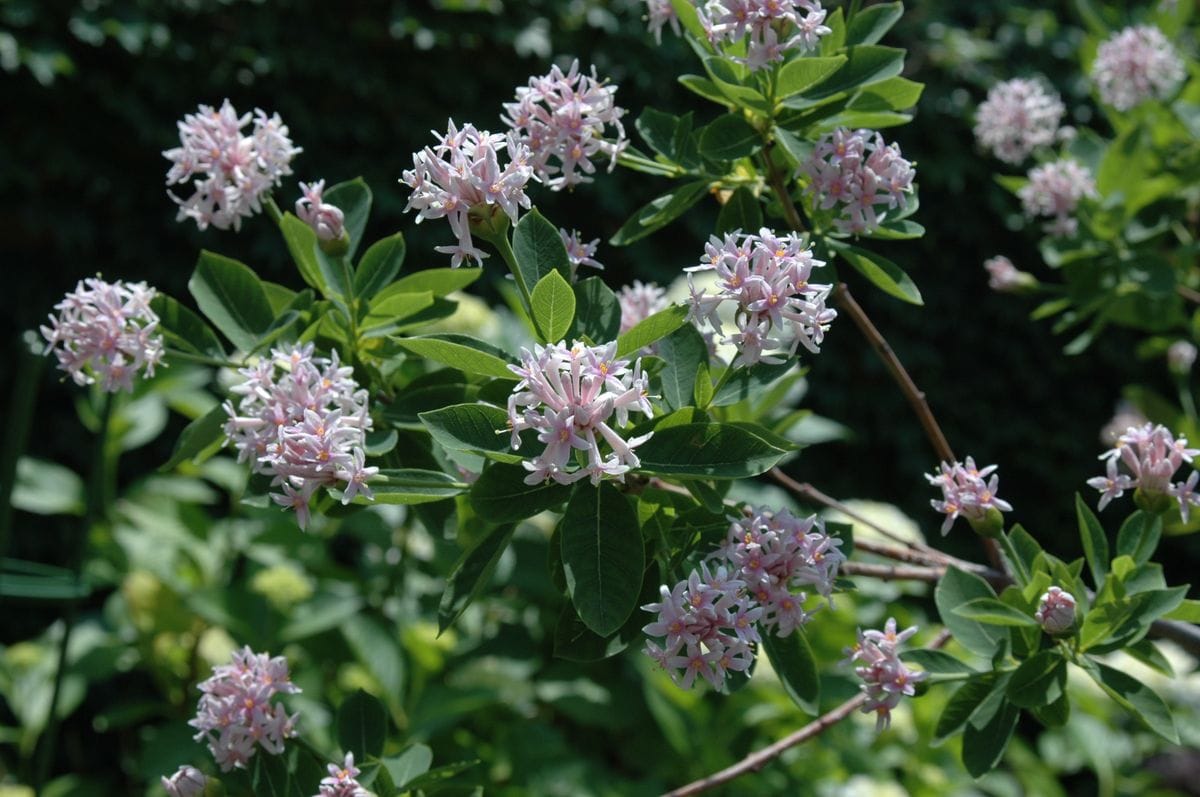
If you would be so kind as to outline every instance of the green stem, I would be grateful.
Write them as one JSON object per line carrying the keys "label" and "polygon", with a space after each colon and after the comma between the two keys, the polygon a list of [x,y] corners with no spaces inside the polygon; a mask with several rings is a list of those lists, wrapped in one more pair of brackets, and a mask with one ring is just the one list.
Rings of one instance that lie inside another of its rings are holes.
{"label": "green stem", "polygon": [[1017,585],[1022,587],[1027,583],[1030,576],[1022,560],[1017,553],[1008,534],[1002,531],[996,537],[1005,555],[1011,564],[1011,569],[1016,578]]}
{"label": "green stem", "polygon": [[271,195],[267,195],[263,200],[263,206],[267,215],[277,226],[282,224],[283,213]]}
{"label": "green stem", "polygon": [[[102,393],[98,429],[93,443],[91,476],[87,484],[86,509],[80,528],[80,537],[76,540],[70,555],[70,568],[78,589],[90,537],[94,528],[106,521],[114,498],[116,456],[112,451],[111,430],[116,400],[114,393]],[[59,644],[56,669],[49,706],[49,715],[41,747],[34,781],[35,791],[41,791],[53,762],[59,727],[59,705],[67,664],[68,648],[77,617],[79,599],[75,598],[66,603],[64,615],[64,629]]]}
{"label": "green stem", "polygon": [[631,153],[627,150],[623,150],[617,157],[617,164],[645,172],[658,174],[670,177],[677,177],[687,173],[680,166],[669,165]]}
{"label": "green stem", "polygon": [[531,320],[533,315],[530,290],[525,281],[517,262],[515,254],[505,232],[501,232],[495,235],[488,236],[480,235],[495,248],[507,265],[513,276]]}
{"label": "green stem", "polygon": [[1186,375],[1176,376],[1177,388],[1181,405],[1188,419],[1194,424],[1197,420],[1197,411],[1193,396],[1188,385],[1188,379]]}

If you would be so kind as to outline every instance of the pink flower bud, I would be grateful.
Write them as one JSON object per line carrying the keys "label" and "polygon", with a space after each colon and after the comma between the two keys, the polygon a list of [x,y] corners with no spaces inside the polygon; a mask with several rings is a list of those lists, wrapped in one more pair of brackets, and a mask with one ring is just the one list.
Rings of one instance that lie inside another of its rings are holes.
{"label": "pink flower bud", "polygon": [[197,797],[204,793],[208,780],[204,774],[194,767],[184,765],[180,767],[176,773],[169,778],[165,777],[161,778],[161,784],[170,797]]}
{"label": "pink flower bud", "polygon": [[1051,586],[1048,591],[1041,596],[1039,607],[1034,617],[1042,626],[1046,633],[1052,635],[1062,635],[1070,632],[1074,626],[1076,613],[1076,602],[1073,596],[1056,586]]}

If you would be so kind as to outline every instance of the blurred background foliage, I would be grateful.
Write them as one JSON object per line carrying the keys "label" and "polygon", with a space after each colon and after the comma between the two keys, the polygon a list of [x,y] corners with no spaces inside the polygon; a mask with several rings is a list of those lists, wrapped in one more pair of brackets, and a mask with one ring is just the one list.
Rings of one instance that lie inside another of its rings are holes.
{"label": "blurred background foliage", "polygon": [[[501,563],[493,598],[471,609],[456,630],[437,640],[428,621],[459,548],[396,519],[392,529],[374,514],[359,515],[327,540],[299,535],[286,516],[226,506],[211,484],[238,489],[240,471],[219,458],[206,473],[123,481],[122,525],[101,546],[98,583],[72,651],[74,705],[53,770],[79,774],[55,794],[140,794],[141,784],[203,751],[187,738],[195,682],[236,638],[287,653],[305,679],[305,727],[319,729],[327,701],[365,684],[381,692],[400,684],[392,712],[403,738],[431,744],[438,763],[477,758],[484,762],[464,779],[496,785],[496,794],[648,794],[711,771],[804,723],[803,715],[767,677],[732,698],[679,692],[635,654],[585,666],[553,659],[552,630],[561,600],[545,579],[546,536],[530,524]],[[175,122],[201,102],[278,111],[305,152],[294,162],[296,180],[364,178],[376,193],[370,240],[402,228],[409,242],[407,270],[445,264],[432,247],[448,241],[440,225],[412,225],[397,178],[446,119],[499,128],[500,105],[531,75],[576,57],[619,85],[618,102],[636,114],[647,105],[678,113],[698,106],[672,76],[695,70],[687,46],[669,34],[659,47],[645,31],[640,0],[449,0],[331,3],[314,0],[0,0],[0,82],[4,103],[0,150],[0,234],[10,283],[0,296],[7,373],[16,374],[22,331],[36,326],[77,279],[94,274],[146,281],[181,299],[199,247],[240,258],[267,279],[290,281],[290,268],[269,224],[252,222],[237,234],[177,223],[163,184],[164,150],[176,144]],[[924,0],[912,4],[888,43],[909,48],[907,75],[927,84],[915,122],[894,131],[905,155],[917,162],[925,239],[878,247],[912,274],[927,302],[916,309],[849,282],[927,395],[958,455],[1001,464],[1002,490],[1020,522],[1067,558],[1075,555],[1071,495],[1098,471],[1099,434],[1125,385],[1137,382],[1168,390],[1165,368],[1135,357],[1135,340],[1110,333],[1082,357],[1066,357],[1046,326],[1029,322],[1027,305],[989,292],[981,262],[999,252],[1031,271],[1039,261],[1033,235],[1018,233],[1017,206],[991,179],[996,166],[974,149],[970,115],[993,81],[1041,74],[1062,92],[1074,122],[1092,122],[1076,56],[1081,37],[1070,2]],[[868,719],[843,725],[728,792],[813,794],[1084,793],[1153,793],[1140,762],[1153,751],[1141,732],[1110,725],[1100,711],[1012,749],[1009,771],[973,785],[948,747],[929,749],[930,727],[944,697],[936,692],[874,748]],[[806,406],[853,429],[853,437],[801,455],[789,471],[834,496],[883,500],[932,529],[924,474],[937,463],[876,355],[847,327],[836,327],[812,367]],[[28,698],[0,712],[10,744],[0,761],[17,775],[32,741],[11,730],[42,717],[57,610],[41,604],[0,609],[0,693]],[[696,260],[716,212],[715,201],[627,250],[602,244],[599,256],[613,287],[636,279],[669,282]],[[641,175],[619,171],[567,195],[538,192],[538,206],[550,220],[605,240],[662,185]],[[75,390],[43,367],[29,453],[84,473],[87,452],[72,414]],[[165,460],[182,419],[165,411],[203,400],[185,368],[160,376],[174,383],[149,422],[168,433],[132,439],[122,473],[146,473]],[[67,514],[18,514],[9,556],[61,564],[76,520]],[[880,600],[899,594],[893,586],[866,590],[812,627],[823,662],[839,659],[847,628],[884,621]],[[1161,557],[1171,583],[1192,578],[1198,556],[1194,536],[1164,541]],[[373,633],[397,623],[402,630],[388,670],[372,671]],[[47,488],[39,500],[72,495],[73,474],[50,470],[25,477]],[[827,702],[850,693],[851,680],[836,676],[825,688]],[[965,533],[946,542],[956,554],[977,554]],[[918,599],[908,620],[926,622],[933,606]],[[296,192],[292,183],[277,197],[286,208]]]}

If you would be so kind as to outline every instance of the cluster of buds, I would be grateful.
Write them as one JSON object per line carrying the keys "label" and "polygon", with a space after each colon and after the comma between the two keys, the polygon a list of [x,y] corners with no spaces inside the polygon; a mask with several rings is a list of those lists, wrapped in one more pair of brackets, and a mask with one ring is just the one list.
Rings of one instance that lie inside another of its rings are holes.
{"label": "cluster of buds", "polygon": [[574,230],[568,230],[560,228],[559,232],[567,253],[571,277],[573,282],[579,268],[583,266],[591,267],[600,270],[604,270],[604,265],[594,258],[599,244],[599,239],[594,239],[589,242],[584,242],[580,233]]}
{"label": "cluster of buds", "polygon": [[623,286],[617,295],[621,312],[620,333],[623,334],[650,316],[668,307],[665,290],[653,282],[646,283],[636,280],[630,285]]}
{"label": "cluster of buds", "polygon": [[[1135,490],[1139,505],[1148,510],[1161,510],[1170,505],[1170,498],[1177,500],[1184,523],[1188,520],[1190,508],[1200,504],[1200,496],[1195,491],[1200,472],[1194,470],[1186,481],[1173,482],[1174,475],[1184,463],[1192,464],[1195,456],[1200,455],[1200,449],[1189,448],[1185,437],[1175,438],[1165,426],[1148,424],[1138,427],[1130,427],[1118,439],[1115,447],[1101,454],[1099,458],[1107,461],[1105,475],[1089,479],[1086,483],[1101,492],[1098,506],[1101,511],[1114,498],[1121,497],[1126,490]],[[1119,463],[1123,463],[1129,473],[1119,472]]]}
{"label": "cluster of buds", "polygon": [[41,333],[58,359],[60,369],[68,373],[77,385],[89,385],[99,380],[102,389],[108,392],[132,391],[133,377],[144,370],[146,376],[152,376],[163,355],[163,340],[157,329],[159,318],[149,306],[157,291],[143,283],[106,282],[98,278],[88,278],[78,283],[76,289],[55,306],[58,316],[49,316],[50,326],[41,326]]}
{"label": "cluster of buds", "polygon": [[861,712],[877,714],[876,732],[889,728],[892,709],[896,707],[904,696],[914,696],[915,684],[925,680],[928,673],[909,670],[900,659],[899,652],[900,645],[915,634],[917,630],[915,626],[897,633],[895,618],[889,618],[883,631],[875,630],[859,631],[857,644],[846,651],[850,661],[859,664],[855,669],[856,674],[863,682],[860,687],[867,697]]}
{"label": "cluster of buds", "polygon": [[357,777],[362,771],[355,766],[353,752],[346,754],[342,764],[331,764],[327,765],[329,775],[320,781],[319,792],[315,797],[370,797],[370,793],[357,781]]}
{"label": "cluster of buds", "polygon": [[300,183],[302,195],[295,203],[296,215],[314,230],[319,241],[324,242],[338,241],[345,236],[343,211],[336,206],[323,201],[325,181],[321,180],[311,184]]}
{"label": "cluster of buds", "polygon": [[1131,26],[1115,34],[1099,46],[1092,66],[1091,77],[1096,85],[1102,101],[1119,111],[1126,111],[1148,100],[1168,98],[1187,74],[1184,63],[1161,30],[1152,26]]}
{"label": "cluster of buds", "polygon": [[870,233],[886,220],[886,211],[907,206],[907,195],[911,193],[915,171],[910,161],[902,157],[898,143],[886,144],[880,133],[864,129],[854,130],[840,128],[821,138],[800,170],[809,180],[806,190],[821,210],[837,209],[838,217],[834,222],[839,231],[858,234]]}
{"label": "cluster of buds", "polygon": [[1076,611],[1076,600],[1071,594],[1056,586],[1052,586],[1041,596],[1038,609],[1034,615],[1035,620],[1040,624],[1046,633],[1055,636],[1069,633],[1075,625]]}
{"label": "cluster of buds", "polygon": [[770,631],[783,638],[807,623],[814,613],[803,608],[809,597],[802,589],[811,588],[830,600],[839,564],[846,559],[838,548],[841,542],[825,533],[823,523],[814,516],[798,519],[784,509],[774,513],[758,509],[748,519],[732,522],[726,542],[708,557],[714,567],[705,562],[672,589],[660,586],[661,601],[641,607],[658,618],[642,629],[649,636],[663,639],[662,646],[647,641],[646,653],[666,668],[677,684],[689,689],[698,675],[719,689],[730,671],[745,671],[755,656],[751,644],[761,641],[761,634]]}
{"label": "cluster of buds", "polygon": [[1051,146],[1058,137],[1060,124],[1066,108],[1057,94],[1049,92],[1036,80],[1018,78],[996,84],[989,91],[986,99],[978,108],[974,132],[979,145],[1006,163],[1019,164],[1037,149]]}
{"label": "cluster of buds", "polygon": [[1018,270],[1008,257],[1001,255],[997,255],[985,261],[983,265],[989,276],[988,287],[995,291],[1005,293],[1015,293],[1036,288],[1038,283],[1034,275]]}
{"label": "cluster of buds", "polygon": [[1179,376],[1185,376],[1190,372],[1196,361],[1198,353],[1197,347],[1188,340],[1177,340],[1167,348],[1166,357],[1170,371]]}
{"label": "cluster of buds", "polygon": [[1013,506],[997,497],[998,476],[993,473],[998,467],[994,464],[978,470],[972,457],[967,457],[963,463],[957,462],[952,463],[942,462],[937,473],[925,475],[930,484],[941,487],[943,500],[931,499],[931,505],[937,511],[946,515],[941,531],[943,535],[948,533],[955,519],[962,515],[977,532],[986,536],[993,536],[1002,529],[1003,523],[999,513],[1013,510]]}
{"label": "cluster of buds", "polygon": [[256,654],[247,646],[233,653],[231,664],[214,667],[212,676],[198,685],[202,695],[199,701],[196,717],[188,723],[198,729],[195,741],[206,741],[218,765],[226,772],[236,768],[244,768],[259,746],[268,753],[279,755],[283,752],[285,739],[296,735],[295,724],[299,714],[289,716],[281,705],[270,701],[276,694],[293,694],[301,691],[290,680],[287,661],[282,657],[271,658],[266,654]]}
{"label": "cluster of buds", "polygon": [[676,35],[680,35],[681,31],[679,19],[671,0],[645,0],[646,5],[648,29],[654,36],[657,43],[661,44],[662,36],[662,29],[665,25],[669,24]]}
{"label": "cluster of buds", "polygon": [[1089,170],[1076,161],[1069,159],[1061,159],[1033,168],[1028,175],[1028,183],[1019,190],[1018,194],[1026,214],[1031,217],[1046,216],[1055,218],[1043,228],[1052,235],[1062,237],[1074,235],[1079,227],[1074,215],[1080,201],[1086,197],[1097,197],[1095,182]]}
{"label": "cluster of buds", "polygon": [[374,498],[366,483],[379,469],[365,466],[365,433],[372,428],[365,388],[361,390],[352,376],[352,368],[340,366],[335,349],[331,360],[314,356],[312,343],[305,346],[273,350],[270,357],[239,371],[246,379],[230,391],[242,396],[236,408],[230,400],[223,405],[229,419],[225,426],[226,439],[238,449],[240,462],[250,461],[254,472],[274,476],[274,484],[282,487],[282,493],[271,496],[281,506],[294,508],[302,530],[309,520],[309,500],[318,487],[342,485],[344,504],[358,494]]}
{"label": "cluster of buds", "polygon": [[[618,155],[628,145],[621,119],[626,111],[614,103],[615,88],[597,79],[594,67],[590,76],[579,72],[577,59],[565,74],[555,65],[547,75],[530,78],[528,85],[517,89],[516,102],[503,104],[507,115],[501,118],[512,130],[517,140],[530,151],[529,162],[537,178],[554,191],[591,181],[589,175],[596,170],[591,158],[602,155],[608,158],[610,171],[615,167]],[[615,132],[612,140],[604,138],[606,129],[611,126]]]}
{"label": "cluster of buds", "polygon": [[[240,229],[242,219],[261,212],[261,196],[280,184],[282,176],[291,175],[290,161],[302,150],[294,146],[278,114],[270,116],[258,108],[253,114],[239,115],[226,98],[219,110],[201,104],[197,114],[187,114],[178,125],[181,146],[163,152],[164,157],[173,163],[166,176],[167,186],[192,182],[194,193],[185,200],[167,192],[179,206],[178,219],[192,218],[201,230],[211,225],[220,229]],[[242,131],[252,120],[254,125],[248,135]]]}
{"label": "cluster of buds", "polygon": [[820,38],[833,32],[825,24],[826,12],[817,0],[710,0],[696,11],[712,45],[724,42],[737,43],[749,34],[745,58],[736,59],[753,71],[765,68],[770,64],[783,61],[788,51],[810,52],[818,47]]}
{"label": "cluster of buds", "polygon": [[734,303],[737,332],[723,339],[737,348],[738,354],[733,364],[776,363],[783,361],[770,353],[793,356],[800,345],[815,354],[837,312],[824,304],[833,286],[809,283],[813,267],[823,266],[825,262],[814,259],[811,249],[805,249],[801,237],[789,234],[778,236],[765,227],[756,234],[727,233],[723,239],[713,235],[706,247],[706,255],[700,265],[684,269],[689,272],[716,270],[718,293],[709,296],[704,289],[698,290],[689,276],[691,291],[691,318],[699,326],[707,324],[719,335],[725,335],[718,310],[724,302]]}
{"label": "cluster of buds", "polygon": [[204,794],[208,783],[208,778],[195,767],[185,765],[180,767],[171,777],[161,777],[161,784],[169,797],[199,797]]}
{"label": "cluster of buds", "polygon": [[[440,143],[413,154],[414,169],[403,172],[402,181],[412,192],[405,210],[417,210],[417,224],[426,219],[446,218],[457,239],[456,245],[436,247],[436,251],[451,255],[451,265],[456,268],[466,259],[481,263],[486,254],[474,246],[471,227],[474,223],[480,232],[497,229],[498,215],[501,211],[512,222],[516,222],[520,207],[528,208],[532,204],[523,189],[533,175],[529,149],[511,133],[506,136],[478,130],[468,123],[460,129],[450,120],[445,136],[432,131]],[[506,153],[508,162],[501,168],[501,153]]]}
{"label": "cluster of buds", "polygon": [[533,459],[522,462],[529,474],[524,481],[532,486],[550,479],[566,485],[588,476],[595,485],[607,476],[623,482],[624,474],[641,465],[633,449],[650,439],[651,433],[624,440],[610,424],[611,418],[617,427],[627,426],[631,410],[652,417],[648,377],[642,373],[640,358],[630,371],[628,360],[616,359],[616,342],[601,346],[588,346],[578,341],[569,347],[564,343],[533,347],[533,351],[522,349],[521,364],[508,366],[520,379],[507,402],[512,449],[521,447],[520,431],[534,429],[545,449]]}

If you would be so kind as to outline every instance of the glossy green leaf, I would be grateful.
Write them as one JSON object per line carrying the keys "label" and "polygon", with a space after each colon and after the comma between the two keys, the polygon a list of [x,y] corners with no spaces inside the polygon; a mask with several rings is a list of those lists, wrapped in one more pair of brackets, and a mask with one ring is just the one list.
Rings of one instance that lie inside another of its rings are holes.
{"label": "glossy green leaf", "polygon": [[[371,500],[360,494],[354,497],[353,503],[362,505],[381,504],[408,505],[421,504],[448,499],[465,492],[468,485],[443,472],[425,469],[407,468],[403,469],[383,469],[366,484],[375,496]],[[341,490],[332,490],[333,495],[340,499]]]}
{"label": "glossy green leaf", "polygon": [[493,527],[477,544],[464,553],[451,571],[442,594],[438,610],[439,635],[452,625],[462,613],[476,598],[488,583],[502,554],[511,540],[516,525],[510,523]]}
{"label": "glossy green leaf", "polygon": [[229,417],[223,406],[217,405],[204,415],[193,420],[182,430],[169,460],[158,468],[160,472],[171,470],[183,462],[194,458],[224,438],[224,427]]}
{"label": "glossy green leaf", "polygon": [[899,20],[903,13],[903,5],[901,2],[881,3],[860,9],[847,21],[846,45],[864,44],[869,45],[877,43]]}
{"label": "glossy green leaf", "polygon": [[847,62],[846,56],[839,55],[830,57],[805,57],[797,58],[785,64],[779,71],[776,88],[776,96],[779,101],[799,94],[816,85],[833,74]]}
{"label": "glossy green leaf", "polygon": [[962,759],[967,771],[976,778],[981,777],[991,771],[999,762],[1015,729],[1020,713],[1019,709],[1006,699],[1000,698],[993,713],[987,710],[990,701],[985,700],[968,721],[963,732]]}
{"label": "glossy green leaf", "polygon": [[349,238],[349,247],[344,257],[352,258],[361,242],[369,216],[372,202],[372,194],[364,180],[360,177],[352,180],[339,183],[328,188],[324,194],[324,201],[341,209],[344,217],[344,228]]}
{"label": "glossy green leaf", "polygon": [[299,273],[306,284],[320,292],[324,296],[330,296],[330,287],[327,283],[316,254],[317,240],[316,234],[312,227],[291,213],[286,211],[280,221],[280,229],[286,244]]}
{"label": "glossy green leaf", "polygon": [[390,283],[400,271],[406,254],[406,244],[402,233],[397,232],[372,244],[365,252],[355,271],[354,280],[354,295],[361,299],[368,300]]}
{"label": "glossy green leaf", "polygon": [[636,129],[649,146],[657,153],[672,161],[677,161],[675,141],[676,130],[679,124],[680,118],[647,106],[639,116],[635,124]]}
{"label": "glossy green leaf", "polygon": [[566,501],[570,493],[570,487],[551,481],[531,485],[524,483],[530,472],[523,467],[515,464],[495,463],[486,468],[470,489],[470,503],[480,517],[494,523],[515,522],[538,514],[543,511],[559,506]]}
{"label": "glossy green leaf", "polygon": [[382,759],[381,763],[388,772],[397,790],[403,789],[414,780],[429,771],[433,761],[433,754],[431,748],[422,744],[413,744],[398,755]]}
{"label": "glossy green leaf", "polygon": [[576,283],[573,289],[575,296],[575,317],[567,337],[574,340],[585,336],[594,343],[599,344],[615,340],[619,334],[621,318],[621,310],[619,300],[615,294],[600,277],[590,277]]}
{"label": "glossy green leaf", "polygon": [[426,336],[394,339],[396,344],[420,356],[449,366],[464,372],[501,379],[517,380],[517,376],[508,368],[508,359],[498,354],[499,350],[480,340],[465,335],[453,334],[438,334]]}
{"label": "glossy green leaf", "polygon": [[338,742],[343,750],[352,751],[362,760],[381,755],[386,742],[388,722],[386,709],[378,699],[363,690],[358,690],[343,701],[337,711],[336,724]]}
{"label": "glossy green leaf", "polygon": [[942,650],[922,649],[915,649],[901,653],[901,660],[919,665],[921,669],[932,674],[952,674],[975,673],[975,669],[952,655]]}
{"label": "glossy green leaf", "polygon": [[208,251],[202,251],[188,286],[201,311],[239,350],[250,351],[255,347],[259,337],[267,331],[275,318],[261,281],[250,268],[239,262]]}
{"label": "glossy green leaf", "polygon": [[1043,650],[1021,663],[1009,680],[1006,692],[1008,700],[1018,707],[1031,709],[1048,705],[1059,699],[1064,694],[1067,678],[1066,662],[1058,650]]}
{"label": "glossy green leaf", "polygon": [[847,106],[848,110],[864,112],[876,112],[899,111],[910,109],[916,105],[924,89],[924,84],[901,77],[895,77],[869,85],[856,93]]}
{"label": "glossy green leaf", "polygon": [[1098,662],[1093,661],[1088,668],[1089,673],[1105,692],[1146,727],[1171,743],[1176,744],[1180,742],[1174,719],[1169,708],[1159,695],[1143,682],[1121,671]]}
{"label": "glossy green leaf", "polygon": [[743,84],[738,74],[740,68],[721,56],[710,56],[703,59],[707,74],[719,91],[735,105],[764,112],[770,111],[765,97],[755,89]]}
{"label": "glossy green leaf", "polygon": [[779,676],[789,695],[802,709],[811,714],[818,714],[818,704],[820,693],[820,679],[815,656],[802,630],[797,630],[786,637],[780,637],[774,634],[764,634],[762,645],[770,660],[772,667]]}
{"label": "glossy green leaf", "polygon": [[479,452],[499,461],[513,463],[521,461],[521,456],[511,451],[507,412],[499,407],[480,403],[463,403],[419,414],[420,419],[435,440],[448,449]]}
{"label": "glossy green leaf", "polygon": [[569,596],[581,620],[595,633],[603,637],[616,632],[635,609],[640,591],[644,566],[644,548],[636,513],[628,498],[609,483],[604,481],[597,487],[583,481],[577,486],[565,510],[559,528],[562,558]]}
{"label": "glossy green leaf", "polygon": [[993,672],[986,672],[965,682],[949,699],[938,720],[935,730],[935,739],[945,739],[963,728],[971,716],[979,707],[996,689],[999,683],[1002,691],[1008,676]]}
{"label": "glossy green leaf", "polygon": [[1080,495],[1076,493],[1076,512],[1079,530],[1085,557],[1095,585],[1099,588],[1103,586],[1109,566],[1109,555],[1106,535],[1099,521]]}
{"label": "glossy green leaf", "polygon": [[569,263],[566,249],[558,229],[535,209],[523,215],[514,229],[512,243],[513,252],[526,286],[531,289],[552,271],[557,271],[564,280],[569,279]]}
{"label": "glossy green leaf", "polygon": [[483,273],[483,268],[432,268],[415,272],[402,277],[383,290],[379,296],[392,293],[416,293],[428,291],[436,298],[440,298],[465,288],[475,282]]}
{"label": "glossy green leaf", "polygon": [[720,235],[735,231],[755,232],[763,226],[763,215],[760,201],[748,187],[738,187],[729,197],[719,212],[716,227],[713,233]]}
{"label": "glossy green leaf", "polygon": [[657,342],[657,353],[666,363],[659,375],[663,397],[672,409],[679,409],[692,404],[698,369],[709,360],[708,344],[692,324],[686,324]]}
{"label": "glossy green leaf", "polygon": [[531,310],[536,327],[541,333],[543,343],[556,343],[562,341],[570,328],[574,318],[576,303],[575,294],[566,279],[558,271],[552,271],[543,277],[533,288],[531,298]]}
{"label": "glossy green leaf", "polygon": [[694,205],[708,193],[709,180],[698,180],[678,185],[669,192],[658,197],[639,209],[610,239],[611,244],[617,246],[627,245],[643,238],[664,227]]}
{"label": "glossy green leaf", "polygon": [[1008,636],[1008,630],[1002,627],[989,626],[955,613],[955,609],[973,599],[986,598],[996,598],[995,593],[985,580],[979,577],[950,566],[935,589],[934,597],[941,619],[959,643],[975,654],[990,658]]}
{"label": "glossy green leaf", "polygon": [[708,78],[695,75],[685,74],[678,78],[679,82],[694,93],[706,99],[726,107],[732,102],[721,91],[713,81]]}
{"label": "glossy green leaf", "polygon": [[917,286],[901,268],[893,262],[873,252],[849,245],[838,245],[835,249],[842,258],[873,284],[889,295],[915,305],[922,305],[923,301]]}
{"label": "glossy green leaf", "polygon": [[1132,557],[1137,565],[1145,564],[1153,554],[1162,536],[1162,520],[1160,516],[1140,510],[1130,515],[1122,525],[1117,535],[1116,552],[1117,556],[1126,555]]}
{"label": "glossy green leaf", "polygon": [[905,54],[903,49],[866,44],[851,46],[847,52],[848,61],[830,77],[803,95],[805,99],[818,99],[853,90],[857,88],[898,76],[902,70]]}
{"label": "glossy green leaf", "polygon": [[226,352],[215,332],[202,318],[171,297],[158,292],[151,301],[150,307],[159,318],[158,330],[162,333],[167,344],[171,347],[190,353],[222,360],[226,358]]}
{"label": "glossy green leaf", "polygon": [[716,407],[727,406],[749,399],[755,399],[764,394],[768,386],[788,373],[795,363],[785,362],[776,364],[766,363],[757,363],[748,367],[739,367],[724,383],[712,398],[711,404]]}
{"label": "glossy green leaf", "polygon": [[645,347],[669,335],[686,323],[688,313],[687,308],[681,305],[673,305],[646,318],[617,338],[617,355],[621,357],[632,356]]}
{"label": "glossy green leaf", "polygon": [[367,315],[360,324],[360,330],[367,337],[377,337],[398,329],[402,323],[432,306],[435,299],[430,291],[417,293],[391,293],[377,296],[370,304]]}
{"label": "glossy green leaf", "polygon": [[788,451],[737,426],[717,423],[691,423],[656,430],[650,440],[642,444],[637,450],[642,470],[656,475],[680,478],[710,478],[723,479],[746,478],[770,470]]}
{"label": "glossy green leaf", "polygon": [[762,136],[739,114],[725,114],[701,130],[699,140],[699,151],[702,156],[714,160],[726,161],[734,160],[754,154],[762,146]]}
{"label": "glossy green leaf", "polygon": [[955,615],[990,625],[1018,627],[1037,627],[1037,623],[1032,616],[1023,613],[1007,604],[995,599],[986,597],[978,597],[970,600],[957,606],[952,610]]}

